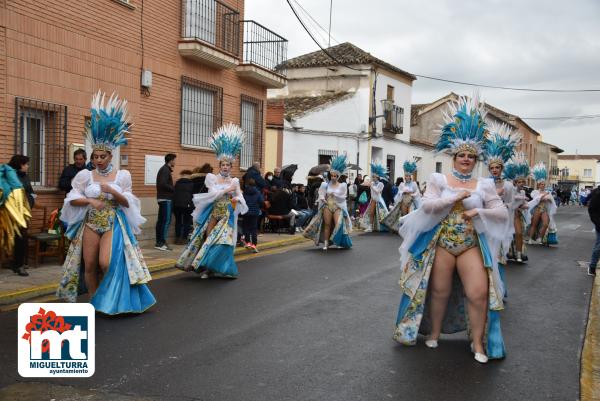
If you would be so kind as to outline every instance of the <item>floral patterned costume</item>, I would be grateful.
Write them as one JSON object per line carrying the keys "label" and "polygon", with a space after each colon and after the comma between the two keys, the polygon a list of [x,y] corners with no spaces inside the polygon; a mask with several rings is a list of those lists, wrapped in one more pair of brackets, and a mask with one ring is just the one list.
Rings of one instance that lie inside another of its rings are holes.
{"label": "floral patterned costume", "polygon": [[[338,246],[342,248],[352,248],[352,242],[350,235],[352,229],[352,225],[347,208],[346,196],[347,192],[347,184],[341,183],[334,187],[325,182],[319,187],[318,194],[318,211],[305,229],[303,235],[308,238],[314,241],[317,246],[327,240],[330,244]],[[340,218],[335,222],[335,226],[332,230],[329,238],[324,238],[324,208],[328,208],[331,213],[334,214],[340,209],[341,213]]]}

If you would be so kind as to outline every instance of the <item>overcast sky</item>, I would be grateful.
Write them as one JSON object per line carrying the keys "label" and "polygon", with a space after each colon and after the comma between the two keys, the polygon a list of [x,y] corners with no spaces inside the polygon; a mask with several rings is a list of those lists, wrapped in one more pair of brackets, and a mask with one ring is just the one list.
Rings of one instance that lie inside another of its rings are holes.
{"label": "overcast sky", "polygon": [[[600,0],[549,1],[545,0],[468,0],[455,1],[433,0],[423,1],[393,0],[333,0],[332,45],[347,41],[410,73],[489,85],[551,89],[600,89]],[[481,89],[481,95],[485,101],[506,111],[524,117],[543,117],[600,114],[600,92],[582,93],[539,93]],[[246,19],[256,20],[289,40],[288,53],[289,59],[318,49],[296,20],[285,0],[246,0]],[[567,153],[600,154],[600,118],[561,121],[525,120],[543,136],[543,140],[561,147]],[[470,94],[473,88],[419,78],[413,85],[412,103],[430,102],[452,91],[462,94]],[[297,5],[296,1],[326,29],[329,23],[329,0],[291,0],[322,44],[326,46],[326,33],[319,31]]]}

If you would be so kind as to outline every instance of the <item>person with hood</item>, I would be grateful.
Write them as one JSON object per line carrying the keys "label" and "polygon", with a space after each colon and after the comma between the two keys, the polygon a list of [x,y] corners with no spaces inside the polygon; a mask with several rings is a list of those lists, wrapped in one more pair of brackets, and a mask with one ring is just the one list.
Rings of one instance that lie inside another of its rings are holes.
{"label": "person with hood", "polygon": [[243,231],[245,242],[245,247],[251,250],[255,253],[258,253],[257,244],[258,222],[259,217],[261,214],[261,210],[264,199],[261,192],[259,191],[253,178],[250,178],[246,181],[243,195],[248,209],[242,220],[243,227]]}
{"label": "person with hood", "polygon": [[270,187],[266,180],[262,176],[260,170],[260,162],[256,161],[246,172],[243,177],[242,181],[246,184],[250,179],[254,180],[256,188],[260,191],[264,189]]}
{"label": "person with hood", "polygon": [[175,218],[175,243],[179,245],[186,244],[193,225],[192,213],[194,209],[193,196],[194,183],[191,178],[192,175],[192,171],[186,169],[181,171],[181,177],[175,184],[175,190],[173,199],[173,203]]}
{"label": "person with hood", "polygon": [[213,172],[213,168],[210,163],[204,163],[201,167],[197,167],[192,170],[192,174],[190,178],[194,184],[193,189],[193,194],[205,193],[208,192],[208,188],[206,187],[205,182],[206,174]]}

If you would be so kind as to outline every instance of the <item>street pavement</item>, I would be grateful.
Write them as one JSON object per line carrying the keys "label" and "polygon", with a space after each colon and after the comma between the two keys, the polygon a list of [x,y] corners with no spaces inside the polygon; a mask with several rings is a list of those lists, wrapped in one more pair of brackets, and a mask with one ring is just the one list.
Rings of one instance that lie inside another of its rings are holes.
{"label": "street pavement", "polygon": [[501,320],[508,357],[482,366],[473,360],[465,333],[444,337],[436,350],[426,348],[421,339],[416,347],[403,347],[391,340],[400,295],[397,283],[399,275],[398,255],[399,237],[388,234],[368,234],[356,236],[352,250],[321,250],[307,245],[282,253],[240,262],[239,280],[202,279],[192,274],[175,274],[152,282],[151,287],[159,303],[141,316],[110,317],[96,316],[96,374],[90,379],[24,379],[17,376],[16,312],[0,313],[0,400],[60,400],[70,393],[76,399],[103,400],[345,400],[577,400],[579,393],[579,361],[593,280],[576,261],[588,259],[594,235],[585,210],[576,206],[559,209],[558,217],[560,245],[556,248],[530,247],[530,264],[507,267],[509,299]]}

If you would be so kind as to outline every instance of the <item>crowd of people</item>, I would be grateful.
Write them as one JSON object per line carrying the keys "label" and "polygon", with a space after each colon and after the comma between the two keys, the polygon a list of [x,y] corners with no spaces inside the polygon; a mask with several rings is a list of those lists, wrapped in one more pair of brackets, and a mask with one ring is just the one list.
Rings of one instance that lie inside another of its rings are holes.
{"label": "crowd of people", "polygon": [[[349,161],[344,153],[332,158],[328,168],[308,178],[308,185],[293,183],[293,172],[278,168],[263,175],[256,162],[239,178],[232,175],[233,168],[245,140],[241,128],[229,123],[213,134],[209,144],[216,157],[218,172],[208,163],[192,170],[184,169],[173,179],[177,155],[168,153],[156,179],[158,211],[155,248],[170,251],[167,241],[171,216],[175,215],[175,243],[185,245],[174,267],[206,277],[237,278],[238,272],[233,250],[240,245],[258,253],[258,231],[267,225],[293,233],[300,232],[325,251],[332,248],[351,249],[353,225],[366,232],[390,232],[400,234],[401,298],[393,338],[403,345],[415,345],[419,333],[426,335],[426,347],[438,348],[441,334],[468,330],[474,359],[481,363],[506,355],[499,318],[508,294],[504,273],[508,261],[527,263],[527,245],[559,243],[554,216],[565,192],[546,189],[547,171],[542,162],[531,168],[524,154],[515,152],[521,138],[507,125],[486,124],[484,108],[477,98],[461,98],[451,108],[435,149],[452,155],[453,166],[450,174],[432,173],[423,189],[415,179],[418,168],[416,159],[403,162],[404,176],[390,184],[386,166],[374,160],[370,165],[371,176],[360,176],[348,183]],[[128,126],[126,103],[114,96],[107,100],[100,92],[93,98],[87,138],[93,149],[89,164],[84,150],[76,150],[73,163],[64,169],[59,186],[67,194],[60,215],[70,245],[56,295],[73,303],[80,294],[87,292],[95,309],[107,314],[142,313],[157,302],[147,285],[151,278],[136,237],[146,219],[141,215],[140,200],[133,194],[130,172],[112,167],[113,151],[127,142]],[[14,192],[9,226],[20,232],[11,244],[6,230],[0,231],[0,240],[14,250],[14,271],[23,276],[27,247],[27,219],[36,199],[27,175],[28,156],[16,155],[0,171],[1,188]],[[600,190],[578,193],[582,205],[589,201],[589,214],[596,227],[597,238],[588,272],[593,275],[600,256]],[[490,177],[473,177],[477,162],[486,162]],[[530,177],[537,183],[529,195],[524,185]],[[7,206],[0,208],[0,219],[7,218]],[[574,193],[566,191],[571,202]]]}

